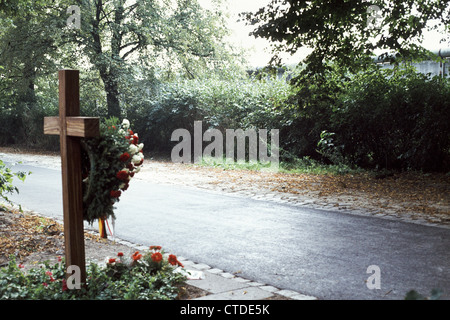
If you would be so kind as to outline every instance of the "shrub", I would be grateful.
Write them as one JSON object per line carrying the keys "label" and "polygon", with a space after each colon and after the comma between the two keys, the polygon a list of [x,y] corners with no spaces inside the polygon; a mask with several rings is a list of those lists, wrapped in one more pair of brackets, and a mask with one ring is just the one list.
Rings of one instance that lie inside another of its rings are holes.
{"label": "shrub", "polygon": [[0,198],[4,200],[11,205],[10,201],[6,195],[7,193],[11,194],[14,192],[19,192],[18,188],[13,184],[13,178],[16,177],[23,182],[25,179],[27,174],[29,174],[32,172],[25,172],[21,171],[17,172],[12,172],[11,168],[6,166],[2,160],[0,160]]}
{"label": "shrub", "polygon": [[[114,258],[106,258],[105,266],[95,263],[90,263],[87,269],[87,283],[79,289],[70,289],[65,279],[66,270],[64,260],[52,265],[46,260],[40,268],[34,268],[24,272],[21,265],[17,265],[13,256],[10,260],[8,266],[0,270],[0,299],[45,299],[66,300],[70,299],[111,300],[117,299],[134,300],[142,299],[151,300],[174,300],[178,294],[178,285],[184,282],[186,278],[182,273],[174,271],[177,266],[183,267],[173,254],[165,257],[164,252],[159,249],[152,249],[142,254],[137,252],[130,257],[125,257],[120,253]],[[155,259],[155,254],[161,254],[162,260]]]}
{"label": "shrub", "polygon": [[204,130],[213,127],[221,130],[243,128],[264,128],[271,129],[283,125],[281,121],[284,101],[290,92],[290,88],[284,79],[278,80],[264,81],[253,79],[237,74],[232,74],[225,78],[214,76],[206,78],[190,80],[178,80],[173,82],[161,84],[155,92],[149,90],[149,96],[143,96],[138,106],[130,107],[127,111],[127,116],[134,124],[137,131],[142,132],[141,138],[148,149],[155,151],[170,151],[177,142],[170,142],[172,132],[176,129],[181,128],[188,129],[193,135],[193,127],[194,121],[203,121]]}
{"label": "shrub", "polygon": [[393,69],[381,69],[374,64],[371,68],[355,75],[343,74],[338,68],[331,66],[325,77],[316,79],[303,79],[296,92],[289,98],[290,102],[287,106],[283,122],[287,124],[280,133],[283,142],[279,144],[285,151],[281,157],[285,161],[306,156],[336,165],[356,166],[372,169],[440,171],[448,171],[450,167],[450,130],[448,124],[450,120],[450,79],[418,73],[410,66],[397,66]]}
{"label": "shrub", "polygon": [[331,130],[336,133],[336,143],[343,146],[343,152],[353,163],[367,167],[376,167],[390,169],[409,169],[431,171],[444,171],[450,169],[450,131],[448,125],[450,121],[450,82],[448,78],[432,77],[418,73],[409,68],[391,70],[381,70],[375,69],[356,76],[352,81],[352,86],[341,96],[332,119]]}

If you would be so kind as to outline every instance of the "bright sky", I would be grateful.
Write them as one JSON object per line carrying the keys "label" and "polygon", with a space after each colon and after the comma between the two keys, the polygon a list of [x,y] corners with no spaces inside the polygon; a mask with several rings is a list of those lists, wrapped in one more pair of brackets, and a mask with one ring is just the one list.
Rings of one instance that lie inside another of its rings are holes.
{"label": "bright sky", "polygon": [[[239,13],[248,11],[255,12],[260,8],[265,6],[272,0],[227,0],[226,3],[230,14],[229,27],[232,31],[230,41],[248,50],[248,56],[250,64],[255,67],[259,67],[267,65],[272,55],[270,53],[270,43],[267,39],[258,38],[248,35],[254,28],[251,26],[246,26],[244,21],[236,22]],[[450,46],[450,44],[439,44],[440,35],[436,32],[425,32],[424,40],[423,44],[426,49],[433,50]],[[311,51],[307,49],[300,49],[298,53],[293,56],[287,54],[282,56],[285,64],[296,64],[305,57]],[[211,8],[211,4],[212,0],[199,0],[200,4],[207,8]]]}
{"label": "bright sky", "polygon": [[[261,67],[267,65],[272,56],[270,48],[270,43],[268,40],[248,35],[255,28],[251,26],[246,26],[244,21],[237,22],[239,13],[244,12],[256,12],[259,8],[264,7],[272,0],[226,0],[227,8],[230,15],[229,22],[229,27],[232,32],[230,39],[230,42],[239,46],[247,50],[249,63],[254,67]],[[287,55],[282,55],[284,63],[289,64],[296,64],[306,56],[305,50],[293,56]],[[211,8],[211,0],[199,0],[199,3],[206,8]]]}

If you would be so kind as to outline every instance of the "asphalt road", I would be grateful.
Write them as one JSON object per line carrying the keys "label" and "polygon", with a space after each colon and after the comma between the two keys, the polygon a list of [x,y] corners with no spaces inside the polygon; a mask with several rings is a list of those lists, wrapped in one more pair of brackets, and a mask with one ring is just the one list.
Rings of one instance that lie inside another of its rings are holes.
{"label": "asphalt road", "polygon": [[[248,199],[175,186],[159,185],[144,181],[133,180],[128,190],[122,195],[116,211],[116,234],[119,238],[146,245],[160,245],[166,250],[193,261],[206,264],[255,281],[261,282],[283,289],[289,289],[321,299],[364,299],[402,299],[409,290],[413,289],[427,296],[434,287],[444,291],[442,298],[450,300],[450,229],[427,226],[387,219],[353,215],[344,213],[309,209],[266,201]],[[49,169],[19,164],[13,170],[31,170],[33,174],[28,176],[25,183],[17,182],[21,194],[9,197],[24,207],[52,217],[62,217],[61,174],[59,168]],[[367,270],[369,266],[379,267],[379,273]],[[374,288],[367,287],[367,282]]]}

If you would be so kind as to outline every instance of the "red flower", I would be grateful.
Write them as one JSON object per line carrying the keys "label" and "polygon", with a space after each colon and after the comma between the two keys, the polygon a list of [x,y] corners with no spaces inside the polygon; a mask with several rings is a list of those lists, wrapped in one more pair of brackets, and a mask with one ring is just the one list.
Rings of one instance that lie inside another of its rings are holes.
{"label": "red flower", "polygon": [[129,178],[128,172],[124,170],[120,170],[122,171],[119,171],[116,175],[117,178],[123,181],[127,181]]}
{"label": "red flower", "polygon": [[133,261],[135,261],[139,260],[142,256],[137,250],[132,256]]}
{"label": "red flower", "polygon": [[50,277],[50,281],[53,282],[56,280],[52,277],[52,272],[48,271],[47,271],[44,273]]}
{"label": "red flower", "polygon": [[160,246],[150,246],[149,249],[152,250],[160,250],[163,248]]}
{"label": "red flower", "polygon": [[134,135],[131,137],[133,138],[133,142],[132,143],[136,145],[137,145],[137,144],[139,140],[138,136]]}
{"label": "red flower", "polygon": [[119,159],[121,160],[119,161],[126,162],[131,158],[129,157],[131,157],[129,153],[127,152],[126,152],[122,154]]}
{"label": "red flower", "polygon": [[168,258],[168,262],[172,265],[177,265],[181,267],[185,267],[177,260],[177,257],[175,255],[171,254]]}
{"label": "red flower", "polygon": [[120,257],[122,257],[124,255],[123,252],[118,252],[117,256]]}
{"label": "red flower", "polygon": [[161,261],[163,258],[162,254],[160,252],[156,252],[152,254],[151,257],[152,261],[157,262],[157,263]]}
{"label": "red flower", "polygon": [[117,261],[113,258],[110,258],[108,261],[109,264],[115,263]]}
{"label": "red flower", "polygon": [[110,191],[110,196],[113,198],[119,198],[121,194],[121,191],[119,190],[114,190]]}
{"label": "red flower", "polygon": [[65,279],[63,279],[62,282],[62,290],[63,292],[67,290],[68,290],[68,288],[67,283]]}

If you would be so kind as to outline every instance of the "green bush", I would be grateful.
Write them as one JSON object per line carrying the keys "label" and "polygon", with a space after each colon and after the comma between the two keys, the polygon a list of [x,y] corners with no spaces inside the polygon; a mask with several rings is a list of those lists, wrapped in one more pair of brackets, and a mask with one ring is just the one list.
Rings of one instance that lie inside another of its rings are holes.
{"label": "green bush", "polygon": [[290,97],[283,114],[283,118],[280,135],[282,139],[280,145],[283,150],[282,160],[289,162],[305,156],[329,164],[360,167],[370,169],[444,171],[450,171],[450,111],[450,79],[418,73],[413,68],[406,66],[398,66],[393,69],[381,69],[375,66],[355,75],[346,75],[331,65],[325,78],[303,79],[296,92]]}
{"label": "green bush", "polygon": [[23,271],[21,265],[17,265],[13,256],[10,260],[8,266],[0,270],[0,300],[12,299],[17,300],[72,300],[76,299],[103,300],[172,300],[177,298],[179,292],[178,285],[184,282],[186,278],[182,273],[174,272],[174,265],[181,265],[174,257],[157,261],[153,255],[159,250],[151,250],[142,255],[137,252],[127,260],[123,257],[108,258],[105,267],[93,262],[88,265],[87,271],[86,284],[79,289],[70,289],[65,279],[66,273],[64,260],[52,265],[46,260],[41,267]]}
{"label": "green bush", "polygon": [[406,295],[405,296],[404,300],[439,300],[443,292],[441,291],[443,290],[438,289],[434,288],[436,289],[432,289],[429,296],[428,297],[420,294],[417,291],[413,290],[408,291]]}
{"label": "green bush", "polygon": [[10,167],[7,167],[4,162],[0,159],[0,199],[2,199],[8,203],[11,204],[11,203],[6,194],[19,193],[19,189],[13,183],[14,176],[23,182],[25,179],[27,174],[29,174],[32,172],[25,172],[21,171],[17,172],[13,172]]}
{"label": "green bush", "polygon": [[[58,116],[59,112],[59,95],[58,90],[57,73],[49,75],[41,75],[36,78],[36,85],[31,98],[21,96],[16,92],[21,90],[19,85],[2,87],[3,82],[0,85],[0,146],[8,146],[13,145],[21,147],[55,151],[59,150],[59,137],[54,135],[44,135],[43,128],[43,118],[49,116]],[[99,87],[99,83],[90,72],[81,72],[80,87],[80,103],[81,115],[86,116],[106,116],[106,105],[104,101],[103,93]]]}
{"label": "green bush", "polygon": [[434,77],[418,73],[409,68],[397,68],[393,70],[381,70],[375,69],[356,75],[347,91],[342,94],[336,104],[336,111],[333,115],[330,131],[336,133],[336,143],[343,146],[343,153],[355,164],[365,167],[391,169],[409,169],[431,171],[444,171],[450,169],[450,111],[450,82],[448,78]]}
{"label": "green bush", "polygon": [[232,74],[225,78],[214,76],[200,79],[188,80],[178,80],[173,82],[161,84],[156,91],[150,90],[148,94],[141,97],[140,102],[127,110],[127,118],[133,123],[136,130],[141,133],[140,139],[145,145],[147,149],[161,151],[170,151],[177,142],[170,142],[172,132],[176,129],[181,128],[188,129],[193,137],[193,129],[194,121],[203,121],[203,129],[206,130],[210,127],[218,128],[223,131],[227,129],[265,128],[269,129],[276,128],[282,124],[280,120],[284,107],[284,102],[290,93],[290,86],[283,80],[261,81],[237,74]]}
{"label": "green bush", "polygon": [[[356,75],[347,74],[330,64],[324,78],[317,75],[297,79],[296,86],[289,85],[285,78],[279,79],[265,77],[253,78],[244,73],[213,74],[190,80],[178,79],[167,82],[160,82],[150,77],[139,78],[129,75],[123,85],[121,98],[125,116],[133,123],[148,151],[154,153],[160,152],[167,157],[178,142],[171,142],[172,132],[179,128],[187,129],[193,135],[193,121],[203,121],[203,129],[216,128],[220,130],[257,128],[280,129],[280,160],[287,163],[306,157],[328,164],[374,169],[401,170],[450,171],[450,107],[450,79],[420,74],[410,68],[397,67],[392,70],[381,70],[375,65]],[[57,149],[58,137],[42,135],[42,117],[57,114],[57,88],[43,79],[38,82],[35,104],[28,104],[14,100],[12,93],[0,95],[0,145],[16,144],[48,149]],[[81,84],[81,103],[83,115],[106,117],[105,97],[93,74],[88,74]],[[325,144],[324,131],[333,136],[333,146]]]}

